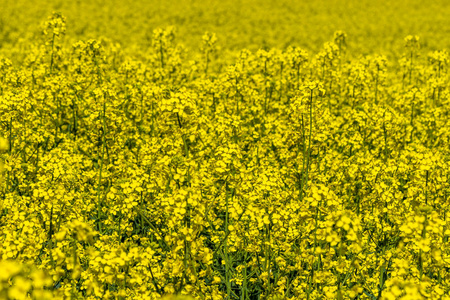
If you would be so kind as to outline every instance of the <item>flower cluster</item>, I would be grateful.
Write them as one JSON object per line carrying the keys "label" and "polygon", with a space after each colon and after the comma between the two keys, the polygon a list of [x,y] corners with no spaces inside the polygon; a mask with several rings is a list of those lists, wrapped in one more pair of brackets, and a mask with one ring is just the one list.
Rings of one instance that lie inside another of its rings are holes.
{"label": "flower cluster", "polygon": [[441,50],[422,57],[418,36],[408,36],[398,62],[381,55],[349,57],[347,34],[340,31],[315,56],[300,48],[243,50],[228,55],[218,50],[219,35],[204,33],[199,53],[191,54],[177,42],[177,31],[172,27],[155,29],[145,50],[127,51],[107,38],[81,40],[68,47],[61,40],[65,30],[65,18],[55,13],[45,24],[44,39],[36,38],[30,46],[16,49],[16,56],[0,59],[0,128],[4,138],[0,140],[0,157],[4,163],[0,195],[0,297],[21,299],[70,298],[103,299],[170,299],[175,294],[196,299],[449,299],[450,281],[448,200],[450,187],[448,52]]}

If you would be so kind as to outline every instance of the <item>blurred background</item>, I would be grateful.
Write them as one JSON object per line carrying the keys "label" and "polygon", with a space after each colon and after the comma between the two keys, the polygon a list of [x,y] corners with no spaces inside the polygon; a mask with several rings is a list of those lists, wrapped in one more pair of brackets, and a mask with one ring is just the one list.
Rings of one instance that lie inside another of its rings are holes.
{"label": "blurred background", "polygon": [[403,38],[410,34],[419,36],[424,52],[449,48],[450,44],[450,1],[444,0],[427,1],[419,0],[390,1],[386,0],[316,0],[312,1],[274,0],[222,0],[218,1],[204,0],[181,0],[171,1],[149,0],[108,0],[71,1],[55,0],[0,0],[0,51],[21,40],[30,38],[41,32],[40,24],[54,11],[60,11],[67,19],[67,32],[65,40],[71,43],[80,39],[106,37],[121,44],[123,48],[132,47],[145,47],[149,45],[153,29],[173,25],[177,30],[177,41],[193,51],[200,48],[202,35],[207,31],[217,33],[219,46],[223,49],[230,50],[246,48],[252,50],[273,47],[283,49],[290,45],[299,46],[314,53],[322,47],[323,43],[332,39],[334,31],[343,30],[348,34],[348,52],[354,55],[378,53],[390,56],[400,51],[404,44]]}

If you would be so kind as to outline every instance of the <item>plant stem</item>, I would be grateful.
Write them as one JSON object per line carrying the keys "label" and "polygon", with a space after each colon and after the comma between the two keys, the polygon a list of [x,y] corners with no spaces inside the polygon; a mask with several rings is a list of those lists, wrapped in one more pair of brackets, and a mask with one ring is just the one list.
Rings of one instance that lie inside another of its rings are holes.
{"label": "plant stem", "polygon": [[99,175],[97,190],[97,221],[96,219],[97,225],[97,230],[101,232],[100,214],[101,208],[101,189],[102,173],[104,157],[105,145],[106,141],[105,140],[105,133],[106,127],[105,123],[106,105],[106,101],[103,105],[102,126],[102,148],[100,160]]}

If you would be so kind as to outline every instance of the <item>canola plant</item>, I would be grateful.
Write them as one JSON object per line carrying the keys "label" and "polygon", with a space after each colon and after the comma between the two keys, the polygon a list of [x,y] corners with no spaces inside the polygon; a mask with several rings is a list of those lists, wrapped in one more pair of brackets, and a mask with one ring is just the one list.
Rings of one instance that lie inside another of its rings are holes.
{"label": "canola plant", "polygon": [[252,49],[220,46],[220,33],[204,31],[195,51],[177,41],[184,38],[175,26],[155,27],[149,35],[145,46],[111,37],[84,38],[68,43],[69,23],[63,13],[54,13],[44,22],[40,32],[16,41],[13,30],[6,28],[0,53],[0,155],[3,165],[0,200],[0,299],[274,299],[449,299],[450,229],[447,216],[450,187],[448,51],[423,44],[418,35],[407,35],[399,39],[403,47],[386,49],[386,54],[353,55],[350,50],[358,51],[347,32],[336,30],[316,52],[294,45]]}

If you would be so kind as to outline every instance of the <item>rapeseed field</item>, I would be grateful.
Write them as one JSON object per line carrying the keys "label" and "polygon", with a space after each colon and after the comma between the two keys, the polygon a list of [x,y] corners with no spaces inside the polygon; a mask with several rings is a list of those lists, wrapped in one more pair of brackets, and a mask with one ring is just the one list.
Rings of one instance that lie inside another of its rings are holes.
{"label": "rapeseed field", "polygon": [[70,1],[3,0],[0,15],[0,154],[2,175],[0,189],[0,299],[362,299],[377,300],[450,299],[449,199],[450,195],[450,106],[448,58],[450,24],[446,21],[450,8],[445,1],[349,1],[248,1],[241,0],[205,1]]}

